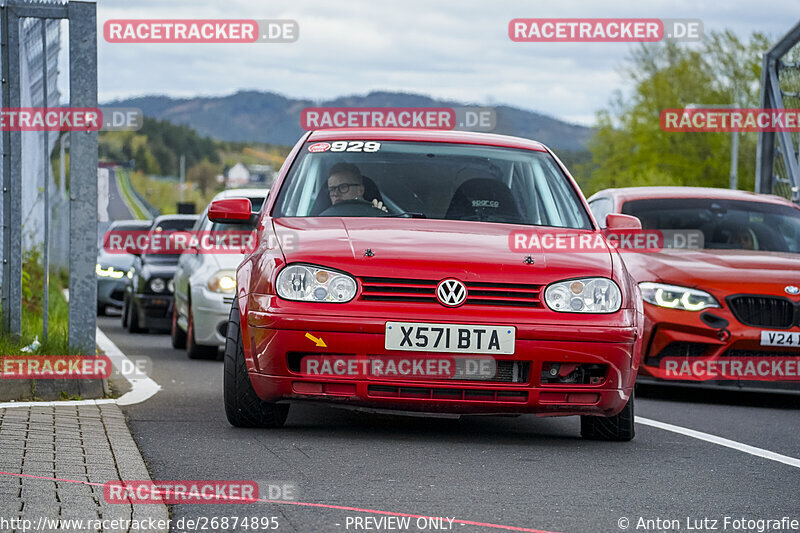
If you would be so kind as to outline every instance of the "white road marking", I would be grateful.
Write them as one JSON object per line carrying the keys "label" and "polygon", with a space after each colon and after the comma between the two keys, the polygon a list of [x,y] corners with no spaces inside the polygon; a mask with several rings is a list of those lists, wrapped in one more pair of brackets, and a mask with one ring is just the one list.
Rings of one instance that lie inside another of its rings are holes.
{"label": "white road marking", "polygon": [[[114,366],[131,385],[131,390],[116,399],[116,403],[121,406],[140,403],[148,399],[157,393],[162,388],[157,383],[148,376],[144,374],[136,373],[136,366],[98,327],[96,330],[96,343],[111,361]],[[123,370],[130,371],[132,368],[134,373],[128,374]]]}
{"label": "white road marking", "polygon": [[635,422],[641,424],[680,434],[703,441],[737,450],[752,455],[788,465],[793,467],[800,468],[800,459],[795,458],[780,454],[764,449],[752,446],[710,434],[650,419],[638,416],[635,416]]}
{"label": "white road marking", "polygon": [[116,399],[103,399],[60,401],[50,401],[4,402],[0,403],[0,408],[29,407],[71,406],[82,405],[94,405],[115,403],[121,406],[140,403],[148,399],[161,390],[161,386],[145,374],[136,372],[136,365],[97,327],[96,332],[96,342],[98,346],[106,355],[120,374],[131,384],[131,390]]}

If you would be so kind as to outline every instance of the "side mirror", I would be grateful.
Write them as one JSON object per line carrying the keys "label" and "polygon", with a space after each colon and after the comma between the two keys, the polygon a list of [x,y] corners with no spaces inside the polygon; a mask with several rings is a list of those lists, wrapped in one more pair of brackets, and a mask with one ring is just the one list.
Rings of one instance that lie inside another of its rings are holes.
{"label": "side mirror", "polygon": [[642,230],[642,226],[641,222],[637,217],[629,215],[613,213],[609,213],[606,217],[606,229],[613,230],[620,230],[624,229],[631,230]]}
{"label": "side mirror", "polygon": [[248,225],[253,223],[256,219],[258,215],[252,213],[252,206],[250,200],[246,198],[229,198],[212,201],[208,211],[208,217],[210,221],[217,223]]}

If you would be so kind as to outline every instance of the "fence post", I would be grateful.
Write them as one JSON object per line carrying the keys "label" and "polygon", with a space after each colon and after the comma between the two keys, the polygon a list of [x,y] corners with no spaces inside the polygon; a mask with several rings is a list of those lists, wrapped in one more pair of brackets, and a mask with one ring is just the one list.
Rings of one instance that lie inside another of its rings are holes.
{"label": "fence post", "polygon": [[[69,344],[71,348],[95,353],[97,286],[95,271],[97,256],[97,131],[71,131],[70,136],[70,259]],[[69,31],[70,107],[97,108],[97,68],[96,7],[94,3],[78,2],[69,2],[68,7]]]}
{"label": "fence post", "polygon": [[[22,268],[22,224],[21,131],[3,130],[2,134],[3,154],[3,232],[2,297],[3,328],[15,340],[19,339],[21,332]],[[0,8],[2,16],[2,89],[2,107],[7,108],[20,108],[20,66],[19,47],[20,41],[19,18],[10,6]]]}

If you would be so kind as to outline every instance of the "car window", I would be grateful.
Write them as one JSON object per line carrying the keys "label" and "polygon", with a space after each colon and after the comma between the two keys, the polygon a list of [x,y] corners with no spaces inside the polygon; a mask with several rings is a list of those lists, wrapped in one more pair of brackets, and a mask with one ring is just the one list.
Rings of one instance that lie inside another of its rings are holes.
{"label": "car window", "polygon": [[640,218],[644,229],[671,230],[699,230],[703,232],[705,248],[720,249],[738,249],[800,253],[800,209],[789,206],[764,202],[724,200],[701,198],[666,198],[629,201],[622,205],[622,212]]}
{"label": "car window", "polygon": [[[308,151],[313,142],[304,148],[282,186],[273,213],[274,217],[379,216],[403,215],[423,218],[549,226],[590,229],[591,222],[576,190],[548,153],[526,150],[446,143],[334,141],[326,152]],[[373,202],[385,206],[386,212],[368,207]],[[344,152],[353,146],[361,151]]]}
{"label": "car window", "polygon": [[183,218],[179,219],[165,219],[155,222],[150,231],[155,231],[159,232],[164,231],[183,231],[190,230],[196,222],[196,218]]}
{"label": "car window", "polygon": [[600,197],[589,202],[589,206],[598,224],[603,228],[606,226],[605,220],[607,215],[612,212],[613,202],[608,197]]}

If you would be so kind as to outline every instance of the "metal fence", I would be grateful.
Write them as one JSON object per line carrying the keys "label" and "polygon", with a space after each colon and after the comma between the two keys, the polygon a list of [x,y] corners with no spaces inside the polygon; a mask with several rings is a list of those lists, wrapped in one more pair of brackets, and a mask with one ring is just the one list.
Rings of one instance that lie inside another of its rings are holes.
{"label": "metal fence", "polygon": [[[0,207],[2,224],[2,329],[17,338],[21,334],[22,270],[23,250],[41,244],[43,265],[46,275],[50,270],[50,263],[69,269],[69,344],[73,348],[93,353],[95,347],[96,289],[95,267],[97,252],[96,232],[97,220],[97,133],[93,131],[71,131],[64,135],[51,131],[23,132],[3,129],[0,179],[2,183],[2,201]],[[61,104],[56,82],[59,70],[58,60],[61,20],[67,20],[69,68],[69,106],[76,108],[97,108],[97,72],[96,5],[89,2],[73,2],[8,0],[0,3],[0,52],[2,107],[6,109],[24,107],[57,107]],[[69,144],[69,186],[64,171],[59,172],[59,184],[55,187],[51,169],[51,155],[58,140],[63,164],[64,140]],[[47,334],[47,287],[45,285],[43,311],[43,336]]]}
{"label": "metal fence", "polygon": [[[800,134],[793,132],[760,132],[757,150],[756,175],[756,192],[778,194],[800,204]],[[800,108],[800,29],[799,22],[776,44],[766,53],[763,59],[760,108],[780,110]]]}

